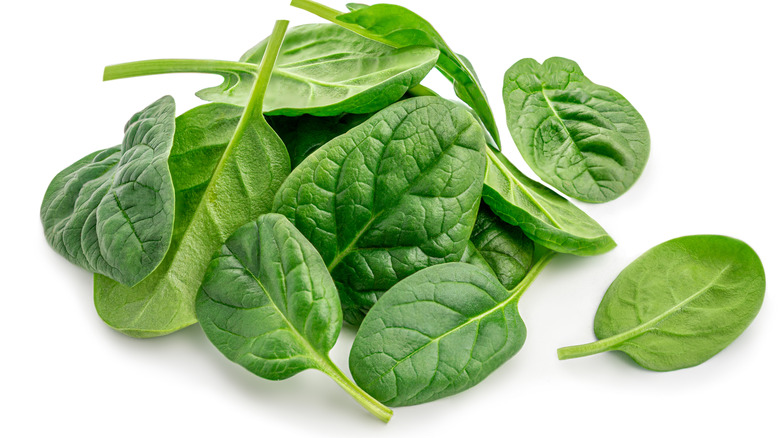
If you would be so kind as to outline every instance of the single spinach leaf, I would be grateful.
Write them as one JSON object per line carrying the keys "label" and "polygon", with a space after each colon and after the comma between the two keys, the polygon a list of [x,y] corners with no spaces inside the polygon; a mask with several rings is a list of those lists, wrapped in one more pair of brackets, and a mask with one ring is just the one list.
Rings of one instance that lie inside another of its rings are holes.
{"label": "single spinach leaf", "polygon": [[696,235],[676,238],[656,246],[645,253],[624,269],[607,290],[596,314],[594,327],[598,342],[562,348],[557,351],[559,359],[569,359],[612,350],[623,351],[644,368],[657,371],[669,371],[698,365],[709,359],[734,341],[749,326],[761,307],[766,286],[765,272],[758,256],[746,243],[733,238],[714,235]]}
{"label": "single spinach leaf", "polygon": [[320,370],[332,378],[370,412],[386,423],[392,415],[392,411],[382,405],[351,382],[327,355],[335,344],[342,324],[342,317],[337,289],[319,253],[283,215],[265,214],[235,231],[211,260],[196,299],[197,318],[208,338],[225,356],[261,377],[272,380],[286,379],[306,369]]}
{"label": "single spinach leaf", "polygon": [[604,253],[615,247],[615,243],[598,223],[563,197],[545,186],[525,176],[508,160],[501,153],[487,148],[488,165],[483,192],[483,199],[503,221],[520,227],[526,235],[538,244],[554,251],[584,256]]}
{"label": "single spinach leaf", "polygon": [[505,288],[510,289],[516,286],[525,276],[532,265],[534,252],[534,244],[522,231],[519,227],[508,224],[497,217],[484,202],[480,207],[470,239],[472,245],[464,254],[462,261],[483,267],[487,265],[489,272],[493,273]]}
{"label": "single spinach leaf", "polygon": [[419,46],[435,48],[440,52],[436,66],[453,84],[457,96],[472,108],[477,114],[494,139],[496,144],[500,146],[498,130],[485,93],[478,80],[472,66],[468,60],[452,51],[443,39],[429,22],[413,12],[400,6],[388,4],[379,4],[368,6],[357,4],[348,4],[350,12],[344,13],[310,0],[292,0],[291,5],[310,12],[367,38],[398,48]]}
{"label": "single spinach leaf", "polygon": [[522,59],[515,64],[505,73],[503,93],[509,129],[516,144],[527,163],[541,179],[570,197],[587,202],[605,202],[615,199],[627,191],[639,177],[648,159],[650,147],[649,133],[643,118],[624,97],[612,89],[595,84],[586,78],[576,63],[565,58],[551,58],[540,64],[532,59]]}
{"label": "single spinach leaf", "polygon": [[275,192],[290,171],[289,157],[284,144],[265,121],[262,112],[263,95],[287,22],[277,22],[268,54],[259,67],[260,71],[251,99],[245,108],[222,104],[216,104],[199,107],[179,117],[171,163],[177,190],[175,240],[164,261],[148,278],[130,289],[99,274],[95,276],[95,304],[101,318],[112,327],[130,336],[147,337],[167,334],[196,322],[194,306],[195,296],[211,256],[236,228],[270,210]]}
{"label": "single spinach leaf", "polygon": [[518,299],[555,253],[548,252],[537,261],[524,279],[514,288],[508,291],[491,275],[478,267],[462,263],[448,263],[427,268],[401,281],[380,298],[376,305],[370,310],[358,331],[350,355],[350,369],[356,383],[381,402],[390,406],[403,406],[423,403],[455,394],[474,386],[519,351],[525,341],[526,329],[517,309]]}
{"label": "single spinach leaf", "polygon": [[55,176],[45,193],[40,212],[46,238],[52,247],[70,261],[92,272],[100,273],[126,285],[134,285],[146,277],[159,265],[170,245],[174,218],[174,190],[167,162],[172,146],[175,127],[175,105],[171,96],[165,96],[133,116],[126,124],[123,143],[119,146],[95,152],[81,159]]}
{"label": "single spinach leaf", "polygon": [[430,265],[460,260],[469,238],[478,208],[485,166],[485,144],[481,127],[468,112],[448,101],[437,97],[417,97],[398,102],[384,109],[359,126],[325,144],[301,163],[278,190],[273,210],[288,217],[322,255],[340,291],[345,321],[357,325],[379,296],[401,279]]}
{"label": "single spinach leaf", "polygon": [[[309,24],[292,28],[284,40],[263,106],[266,114],[293,116],[304,114],[320,116],[335,116],[345,112],[358,114],[375,112],[400,99],[410,87],[417,85],[435,65],[439,54],[438,50],[422,46],[395,48],[365,38],[334,24]],[[109,80],[155,74],[189,72],[217,74],[223,76],[223,84],[196,92],[200,98],[210,101],[245,105],[257,74],[257,66],[268,45],[268,40],[264,40],[244,54],[238,62],[207,60],[165,59],[126,63],[106,67],[103,80]]]}
{"label": "single spinach leaf", "polygon": [[280,137],[285,144],[291,159],[292,167],[296,167],[309,155],[325,143],[366,121],[373,114],[354,114],[346,113],[338,116],[326,117],[320,117],[305,115],[295,117],[281,116],[265,116],[268,123]]}

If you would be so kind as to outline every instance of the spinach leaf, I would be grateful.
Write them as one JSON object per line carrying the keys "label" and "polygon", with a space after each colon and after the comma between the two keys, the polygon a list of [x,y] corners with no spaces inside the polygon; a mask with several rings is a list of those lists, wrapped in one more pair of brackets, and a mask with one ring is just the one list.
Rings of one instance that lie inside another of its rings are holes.
{"label": "spinach leaf", "polygon": [[129,335],[139,337],[160,336],[195,323],[194,298],[212,254],[236,228],[270,210],[275,192],[290,171],[289,158],[285,146],[263,118],[262,107],[264,93],[287,22],[279,21],[274,29],[267,56],[261,63],[250,101],[245,108],[222,104],[205,105],[180,116],[176,129],[176,144],[171,162],[177,189],[175,243],[160,266],[146,279],[131,289],[100,275],[95,275],[95,304],[101,318],[112,327]]}
{"label": "spinach leaf", "polygon": [[541,65],[533,59],[523,59],[514,64],[505,74],[503,92],[508,124],[514,141],[529,166],[545,181],[568,196],[587,202],[605,202],[615,199],[627,191],[639,177],[648,159],[650,147],[650,138],[644,119],[624,97],[612,89],[595,84],[586,78],[577,64],[565,58],[550,58]]}
{"label": "spinach leaf", "polygon": [[548,252],[537,261],[524,279],[514,288],[508,291],[490,274],[472,265],[460,263],[448,263],[427,268],[401,281],[380,298],[376,304],[368,313],[356,336],[350,355],[350,369],[356,383],[381,402],[390,406],[403,406],[423,403],[455,394],[474,386],[520,350],[526,338],[526,328],[518,312],[518,299],[555,253]]}
{"label": "spinach leaf", "polygon": [[466,59],[452,51],[443,39],[429,22],[413,12],[400,6],[388,4],[379,4],[368,6],[357,4],[348,5],[350,12],[344,13],[310,0],[292,0],[291,5],[310,12],[367,38],[398,48],[421,46],[435,48],[440,52],[436,66],[453,84],[457,96],[475,110],[483,124],[485,125],[499,147],[500,143],[497,127],[485,93],[481,86],[471,65]]}
{"label": "spinach leaf", "polygon": [[[334,116],[343,113],[371,113],[379,110],[401,98],[409,88],[419,83],[436,64],[440,52],[428,47],[415,47],[393,48],[362,37],[339,26],[331,24],[310,24],[293,28],[285,38],[264,102],[264,109],[267,114],[293,116],[303,114],[322,116]],[[257,74],[257,65],[268,47],[268,40],[264,40],[244,54],[238,62],[207,60],[165,59],[126,63],[106,67],[103,80],[110,80],[138,76],[167,73],[193,72],[223,75],[224,83],[195,93],[204,100],[245,105]]]}
{"label": "spinach leaf", "polygon": [[342,317],[337,290],[322,259],[316,250],[286,218],[277,214],[266,214],[235,231],[211,260],[196,299],[197,318],[210,341],[227,357],[260,377],[272,380],[286,379],[306,369],[320,370],[335,380],[341,387],[370,412],[386,423],[392,415],[392,411],[379,403],[351,382],[329,357],[328,353],[335,344],[342,324]]}
{"label": "spinach leaf", "polygon": [[569,359],[612,350],[623,351],[644,368],[657,371],[669,371],[698,365],[709,359],[727,346],[743,332],[757,315],[762,303],[766,286],[764,269],[756,253],[744,242],[730,237],[711,235],[696,235],[676,238],[656,246],[645,253],[623,270],[607,290],[596,314],[594,328],[598,341],[589,344],[560,348],[557,355],[561,359]]}
{"label": "spinach leaf", "polygon": [[513,226],[499,219],[484,202],[480,207],[467,249],[461,261],[479,266],[494,274],[504,287],[510,289],[517,285],[526,275],[532,264],[534,252],[534,244],[522,231],[519,227]]}
{"label": "spinach leaf", "polygon": [[159,265],[170,245],[174,218],[174,191],[167,160],[172,147],[175,125],[175,105],[171,96],[165,96],[133,116],[126,124],[123,143],[119,146],[95,152],[81,159],[55,176],[45,193],[40,212],[46,238],[52,247],[71,262],[88,270],[108,276],[126,285],[134,285],[146,277]]}
{"label": "spinach leaf", "polygon": [[460,260],[469,238],[477,213],[485,168],[485,144],[482,128],[467,111],[444,99],[436,97],[417,97],[398,102],[384,109],[359,126],[325,144],[297,166],[278,191],[273,210],[287,216],[322,255],[340,291],[345,321],[358,325],[363,316],[381,294],[401,279],[430,265]]}
{"label": "spinach leaf", "polygon": [[372,114],[352,114],[346,113],[338,116],[322,117],[303,115],[294,117],[282,116],[266,116],[266,120],[286,145],[293,168],[297,167],[305,158],[325,143],[366,121]]}
{"label": "spinach leaf", "polygon": [[528,237],[538,244],[558,252],[580,255],[594,255],[606,252],[615,247],[615,243],[599,224],[567,200],[550,189],[524,175],[507,159],[499,152],[486,148],[488,160],[487,174],[483,191],[483,199],[502,220],[510,224],[519,226]]}

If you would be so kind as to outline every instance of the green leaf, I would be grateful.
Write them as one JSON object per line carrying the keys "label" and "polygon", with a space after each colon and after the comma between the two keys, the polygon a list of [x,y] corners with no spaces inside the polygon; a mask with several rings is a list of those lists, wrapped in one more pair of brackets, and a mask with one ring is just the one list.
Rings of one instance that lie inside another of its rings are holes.
{"label": "green leaf", "polygon": [[515,287],[525,276],[531,267],[534,253],[534,243],[523,233],[520,228],[504,222],[493,213],[487,205],[483,203],[480,207],[470,240],[471,244],[467,249],[461,261],[479,266],[496,276],[503,286],[508,289]]}
{"label": "green leaf", "polygon": [[483,192],[483,199],[502,220],[510,224],[519,226],[528,237],[538,244],[557,252],[586,256],[604,253],[615,247],[615,243],[599,224],[567,200],[545,186],[527,177],[518,170],[501,153],[487,148],[488,165]]}
{"label": "green leaf", "polygon": [[95,275],[95,304],[101,318],[112,327],[131,336],[144,337],[164,335],[195,323],[194,299],[211,256],[236,228],[270,210],[275,192],[290,171],[289,157],[284,144],[265,121],[262,112],[263,93],[273,67],[275,56],[284,34],[286,22],[277,22],[272,38],[272,49],[259,67],[260,71],[250,102],[245,108],[222,104],[216,104],[199,107],[179,117],[171,163],[177,190],[175,240],[164,261],[148,278],[130,289],[101,275]]}
{"label": "green leaf", "polygon": [[524,280],[509,292],[491,275],[478,267],[462,263],[448,263],[427,268],[403,280],[386,293],[368,313],[356,336],[350,355],[350,370],[357,384],[387,406],[403,406],[424,403],[461,392],[477,384],[519,351],[525,341],[526,329],[517,309],[518,299],[555,253],[548,252],[538,260]]}
{"label": "green leaf", "polygon": [[40,212],[46,238],[52,247],[70,261],[92,272],[100,273],[127,285],[134,285],[146,277],[159,265],[170,245],[174,218],[174,191],[167,161],[172,147],[175,125],[175,105],[171,96],[165,96],[133,116],[126,124],[124,141],[121,145],[93,153],[81,159],[55,176],[45,193]]}
{"label": "green leaf", "polygon": [[266,116],[266,120],[286,145],[293,168],[297,167],[305,158],[325,143],[357,126],[367,120],[372,114],[352,114],[346,113],[338,116],[322,117],[303,115],[294,117],[282,116]]}
{"label": "green leaf", "polygon": [[380,295],[401,279],[430,265],[459,260],[467,244],[478,208],[485,168],[485,143],[481,127],[468,112],[448,101],[437,97],[417,97],[398,102],[384,109],[359,126],[325,144],[296,167],[277,193],[273,210],[287,216],[322,255],[340,291],[345,320],[356,325]]}
{"label": "green leaf", "polygon": [[650,147],[650,138],[644,119],[624,97],[612,89],[595,84],[586,78],[576,63],[565,58],[550,58],[541,65],[533,59],[522,59],[515,64],[505,73],[503,94],[509,129],[518,148],[529,166],[546,182],[567,195],[586,202],[605,202],[615,199],[627,191],[639,177],[648,159]]}
{"label": "green leaf", "polygon": [[260,377],[273,380],[286,379],[306,369],[318,369],[331,377],[369,411],[385,422],[392,416],[392,412],[354,385],[330,360],[328,353],[335,344],[342,324],[342,318],[337,289],[319,253],[284,216],[273,214],[266,214],[235,231],[212,258],[197,296],[196,305],[197,318],[210,341],[227,357]]}
{"label": "green leaf", "polygon": [[[358,114],[375,112],[400,99],[408,89],[418,84],[435,65],[439,54],[437,50],[426,47],[393,48],[362,37],[339,26],[331,24],[309,24],[292,28],[285,39],[271,79],[263,106],[267,114],[293,116],[303,114],[322,116],[335,116],[345,112]],[[257,67],[268,45],[267,38],[245,53],[238,62],[206,60],[166,59],[126,63],[105,67],[104,80],[156,74],[189,72],[217,74],[223,76],[223,84],[196,92],[200,98],[210,101],[246,105],[257,73]]]}
{"label": "green leaf", "polygon": [[471,65],[467,60],[453,52],[431,24],[417,14],[401,6],[386,4],[378,4],[370,6],[355,4],[347,5],[352,12],[344,13],[310,0],[292,0],[291,5],[310,12],[367,38],[398,48],[418,46],[434,48],[440,52],[436,66],[453,84],[457,96],[475,110],[483,124],[485,125],[499,147],[500,143],[497,127],[485,93],[481,86]]}
{"label": "green leaf", "polygon": [[749,326],[761,307],[766,286],[764,269],[756,253],[744,242],[729,237],[713,235],[695,235],[677,238],[655,246],[626,267],[609,287],[597,311],[594,326],[596,337],[601,340],[590,344],[562,348],[557,351],[560,359],[580,357],[611,350],[623,351],[644,368],[657,371],[668,371],[699,365],[712,357],[731,343]]}

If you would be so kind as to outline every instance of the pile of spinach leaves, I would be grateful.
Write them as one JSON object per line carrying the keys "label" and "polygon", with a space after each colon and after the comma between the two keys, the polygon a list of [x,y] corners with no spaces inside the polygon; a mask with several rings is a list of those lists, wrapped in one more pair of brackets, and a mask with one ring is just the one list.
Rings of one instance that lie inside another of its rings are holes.
{"label": "pile of spinach leaves", "polygon": [[[279,21],[269,37],[247,51],[238,61],[179,59],[148,60],[105,67],[104,80],[168,73],[195,72],[221,75],[224,83],[195,93],[208,102],[176,117],[174,99],[165,95],[129,118],[121,144],[86,156],[56,175],[40,207],[45,236],[53,248],[72,262],[94,273],[94,299],[99,316],[113,328],[133,337],[163,336],[198,322],[212,343],[228,358],[263,378],[281,381],[309,368],[325,373],[370,412],[385,422],[393,415],[388,407],[418,404],[455,394],[477,384],[522,348],[527,330],[518,312],[518,300],[555,254],[597,255],[613,249],[615,242],[595,220],[555,191],[523,174],[502,154],[496,121],[475,70],[467,58],[454,52],[428,21],[401,6],[349,4],[345,13],[308,0],[292,0],[292,4],[332,22],[287,28],[287,21]],[[699,364],[733,341],[759,312],[765,286],[760,260],[745,243],[721,236],[693,236],[666,242],[635,261],[611,286],[596,317],[597,343],[560,349],[561,359],[620,348],[646,368],[665,371]],[[649,133],[641,116],[621,94],[588,80],[574,61],[553,57],[541,64],[528,58],[517,62],[506,73],[503,87],[508,127],[523,157],[538,176],[564,194],[585,202],[606,202],[624,194],[640,175],[649,156]],[[359,327],[348,361],[354,383],[328,357],[344,322]],[[449,101],[419,83],[435,68],[451,81],[459,102]],[[658,279],[658,272],[679,274]]]}

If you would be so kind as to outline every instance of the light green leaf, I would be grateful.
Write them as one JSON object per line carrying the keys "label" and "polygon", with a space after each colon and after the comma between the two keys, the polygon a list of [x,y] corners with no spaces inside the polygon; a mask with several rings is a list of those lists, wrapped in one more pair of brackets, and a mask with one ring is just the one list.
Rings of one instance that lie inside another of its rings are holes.
{"label": "light green leaf", "polygon": [[657,371],[668,371],[699,365],[712,357],[730,344],[749,326],[761,307],[766,287],[765,271],[756,253],[745,242],[725,236],[709,235],[695,235],[676,238],[656,246],[639,257],[622,271],[608,289],[597,311],[594,326],[596,337],[601,340],[588,344],[562,348],[557,351],[560,359],[576,358],[611,350],[623,351],[644,368]]}
{"label": "light green leaf", "polygon": [[216,104],[199,107],[181,116],[177,123],[176,141],[171,162],[177,189],[176,238],[163,263],[146,279],[134,287],[127,287],[100,275],[95,275],[95,304],[101,318],[112,327],[131,336],[146,337],[163,335],[195,323],[194,299],[211,256],[236,228],[270,210],[275,192],[290,170],[289,156],[283,143],[265,121],[262,112],[263,95],[287,22],[281,22],[273,31],[271,49],[259,68],[259,75],[249,103],[244,109],[232,105]]}

